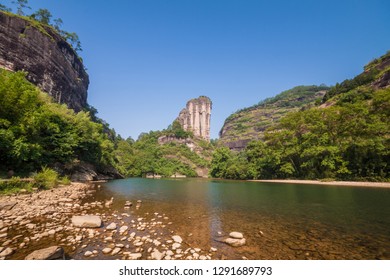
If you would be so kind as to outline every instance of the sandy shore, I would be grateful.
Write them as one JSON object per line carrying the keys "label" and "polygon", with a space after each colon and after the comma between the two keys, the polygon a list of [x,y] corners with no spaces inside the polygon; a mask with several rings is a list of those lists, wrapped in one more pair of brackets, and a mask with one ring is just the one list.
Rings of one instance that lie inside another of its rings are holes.
{"label": "sandy shore", "polygon": [[390,188],[390,183],[384,182],[365,182],[343,181],[335,181],[325,182],[314,180],[250,180],[248,181],[255,182],[261,182],[278,183],[299,184],[307,184],[322,185],[341,186],[362,187],[367,187],[386,188]]}

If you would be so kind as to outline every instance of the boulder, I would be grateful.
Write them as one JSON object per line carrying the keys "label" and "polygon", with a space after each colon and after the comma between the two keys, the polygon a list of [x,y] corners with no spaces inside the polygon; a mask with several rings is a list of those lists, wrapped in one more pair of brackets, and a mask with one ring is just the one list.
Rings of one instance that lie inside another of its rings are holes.
{"label": "boulder", "polygon": [[57,246],[53,246],[48,248],[35,251],[27,256],[25,259],[26,260],[54,260],[65,259],[64,249],[61,247]]}
{"label": "boulder", "polygon": [[232,238],[228,238],[224,240],[225,243],[233,247],[240,247],[245,245],[246,243],[246,239],[244,238],[240,239]]}
{"label": "boulder", "polygon": [[72,223],[75,227],[84,228],[97,228],[101,227],[102,223],[102,221],[100,217],[98,216],[73,216],[72,219]]}

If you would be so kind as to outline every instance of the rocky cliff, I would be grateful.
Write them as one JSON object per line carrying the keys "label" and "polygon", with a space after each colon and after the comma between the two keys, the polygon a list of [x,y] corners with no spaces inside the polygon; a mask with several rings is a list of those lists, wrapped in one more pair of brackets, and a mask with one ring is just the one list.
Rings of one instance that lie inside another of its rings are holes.
{"label": "rocky cliff", "polygon": [[251,107],[244,109],[238,111],[227,118],[220,132],[220,142],[231,149],[239,151],[245,148],[249,142],[263,138],[265,130],[288,113],[293,111],[297,111],[306,107],[311,106],[317,101],[321,100],[325,94],[328,87],[324,86],[299,86],[281,93],[275,97],[267,99]]}
{"label": "rocky cliff", "polygon": [[210,125],[212,105],[211,99],[205,96],[201,96],[198,98],[188,101],[186,108],[181,111],[177,120],[179,121],[185,131],[189,131],[193,132],[194,136],[205,140],[210,142]]}
{"label": "rocky cliff", "polygon": [[87,93],[89,82],[89,78],[80,59],[77,54],[67,42],[52,28],[38,23],[25,17],[18,16],[8,13],[0,12],[0,67],[12,71],[26,71],[28,80],[53,97],[56,102],[67,104],[71,108],[77,111],[82,110],[87,104]]}

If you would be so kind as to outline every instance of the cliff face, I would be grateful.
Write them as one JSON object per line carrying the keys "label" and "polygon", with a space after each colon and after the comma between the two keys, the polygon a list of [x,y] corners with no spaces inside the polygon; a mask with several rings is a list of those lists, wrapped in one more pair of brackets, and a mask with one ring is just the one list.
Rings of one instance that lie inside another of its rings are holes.
{"label": "cliff face", "polygon": [[208,97],[202,96],[201,97],[188,101],[186,108],[181,111],[177,120],[179,121],[185,131],[189,131],[193,132],[194,136],[205,140],[210,142],[210,121],[211,117],[212,103]]}
{"label": "cliff face", "polygon": [[26,71],[28,80],[53,97],[54,101],[65,104],[76,111],[82,110],[87,104],[87,93],[89,82],[89,78],[80,59],[75,52],[62,37],[49,27],[44,27],[26,19],[6,13],[0,12],[0,67],[12,71]]}
{"label": "cliff face", "polygon": [[328,88],[325,86],[299,86],[284,92],[272,98],[265,100],[254,106],[238,111],[227,118],[220,132],[220,142],[231,149],[239,151],[244,149],[250,141],[263,139],[265,130],[289,112],[297,111],[303,108],[313,105],[316,100],[320,100],[325,94]]}

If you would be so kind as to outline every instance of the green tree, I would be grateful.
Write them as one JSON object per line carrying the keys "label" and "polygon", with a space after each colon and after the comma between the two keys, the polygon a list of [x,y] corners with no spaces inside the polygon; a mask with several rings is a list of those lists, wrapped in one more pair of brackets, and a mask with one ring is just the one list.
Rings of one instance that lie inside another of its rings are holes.
{"label": "green tree", "polygon": [[51,22],[52,15],[49,10],[45,9],[39,9],[39,10],[32,14],[31,15],[30,17],[44,24],[49,25],[50,25],[50,20]]}
{"label": "green tree", "polygon": [[213,154],[213,157],[211,163],[210,175],[215,178],[225,178],[226,173],[229,166],[229,162],[232,158],[233,156],[229,148],[225,147],[220,147],[222,148],[217,148]]}
{"label": "green tree", "polygon": [[71,32],[62,32],[63,37],[65,38],[74,49],[76,52],[82,51],[81,44],[80,39],[79,41],[79,37],[75,32],[69,33]]}

